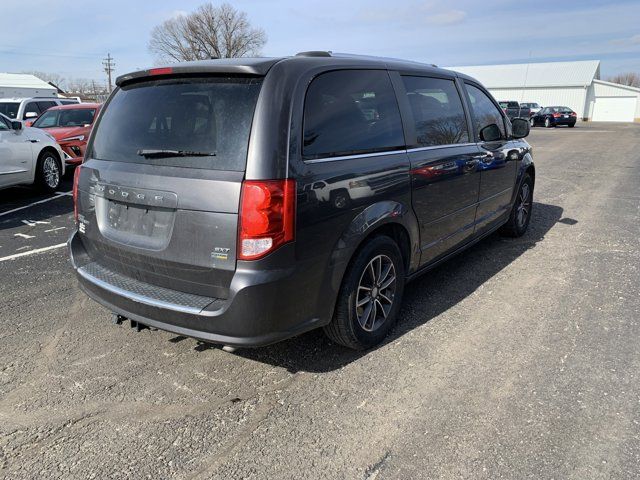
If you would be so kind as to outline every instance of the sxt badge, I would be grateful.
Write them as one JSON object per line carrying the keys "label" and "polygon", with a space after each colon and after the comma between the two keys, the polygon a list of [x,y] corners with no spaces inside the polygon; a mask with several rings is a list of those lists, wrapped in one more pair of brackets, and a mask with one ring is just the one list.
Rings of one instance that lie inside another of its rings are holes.
{"label": "sxt badge", "polygon": [[212,259],[221,260],[227,260],[230,249],[231,248],[221,247],[214,247],[214,249],[212,253],[211,254]]}

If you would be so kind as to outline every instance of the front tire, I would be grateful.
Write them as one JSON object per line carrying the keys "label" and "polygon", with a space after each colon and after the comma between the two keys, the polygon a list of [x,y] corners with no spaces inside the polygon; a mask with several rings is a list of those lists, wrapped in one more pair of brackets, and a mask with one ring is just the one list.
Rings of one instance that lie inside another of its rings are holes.
{"label": "front tire", "polygon": [[346,272],[339,293],[332,322],[323,329],[332,341],[347,347],[360,350],[372,347],[381,342],[387,335],[396,322],[403,294],[405,272],[401,253],[396,243],[389,237],[381,235],[368,240],[356,254]]}
{"label": "front tire", "polygon": [[515,238],[524,235],[528,228],[530,222],[532,210],[533,190],[534,185],[532,177],[527,173],[520,184],[517,195],[508,220],[506,224],[501,227],[500,232],[502,235]]}
{"label": "front tire", "polygon": [[55,191],[59,188],[61,181],[61,166],[60,159],[52,151],[45,150],[39,154],[37,163],[35,183],[42,190],[50,193]]}

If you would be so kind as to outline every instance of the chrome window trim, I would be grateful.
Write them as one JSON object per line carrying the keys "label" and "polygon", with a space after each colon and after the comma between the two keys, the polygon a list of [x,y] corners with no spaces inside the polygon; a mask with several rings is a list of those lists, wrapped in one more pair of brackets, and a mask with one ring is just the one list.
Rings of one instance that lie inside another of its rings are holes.
{"label": "chrome window trim", "polygon": [[369,157],[373,157],[389,155],[395,155],[403,153],[406,153],[406,149],[400,149],[396,150],[382,151],[368,153],[349,155],[329,157],[325,157],[314,159],[303,160],[306,164],[320,163],[356,159]]}
{"label": "chrome window trim", "polygon": [[389,155],[397,155],[403,153],[408,153],[433,150],[460,147],[479,145],[477,142],[467,142],[469,143],[464,143],[440,145],[422,147],[418,147],[407,149],[401,149],[389,151],[367,153],[332,157],[325,157],[314,159],[303,160],[304,163],[310,164],[357,159],[369,157],[375,157]]}
{"label": "chrome window trim", "polygon": [[416,147],[408,149],[407,150],[408,153],[412,152],[416,152],[434,150],[448,148],[460,147],[469,146],[474,146],[478,144],[477,142],[469,142],[465,143],[447,144],[421,147]]}

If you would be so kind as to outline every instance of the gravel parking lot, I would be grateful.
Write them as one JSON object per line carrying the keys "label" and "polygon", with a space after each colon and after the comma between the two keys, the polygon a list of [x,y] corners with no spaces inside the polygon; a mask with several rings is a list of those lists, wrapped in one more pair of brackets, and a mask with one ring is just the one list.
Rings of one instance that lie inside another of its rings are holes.
{"label": "gravel parking lot", "polygon": [[640,467],[640,257],[640,124],[581,124],[574,129],[534,129],[530,136],[537,172],[533,219],[528,235],[516,240],[493,236],[408,286],[400,323],[384,346],[362,354],[334,346],[318,331],[270,347],[226,353],[219,348],[168,333],[111,325],[109,313],[81,293],[70,269],[63,244],[72,229],[72,200],[68,194],[44,198],[25,188],[0,191],[0,475],[9,478],[298,478],[361,479],[407,478],[620,479],[637,478]]}

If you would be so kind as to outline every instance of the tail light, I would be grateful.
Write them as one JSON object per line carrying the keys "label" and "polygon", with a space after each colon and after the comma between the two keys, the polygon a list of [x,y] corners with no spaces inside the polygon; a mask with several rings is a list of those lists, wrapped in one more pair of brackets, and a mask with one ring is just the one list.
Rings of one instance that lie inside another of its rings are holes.
{"label": "tail light", "polygon": [[576,112],[572,112],[571,111],[570,116],[575,117],[577,116]]}
{"label": "tail light", "polygon": [[562,116],[560,113],[554,113],[553,116],[554,118],[558,118]]}
{"label": "tail light", "polygon": [[81,167],[79,164],[75,169],[74,173],[72,193],[74,206],[74,218],[77,224],[78,220],[78,186],[81,169]]}
{"label": "tail light", "polygon": [[295,205],[296,192],[294,180],[286,179],[287,180],[243,181],[240,205],[238,248],[237,259],[242,260],[254,260],[262,257],[275,250],[282,245],[294,239]]}

